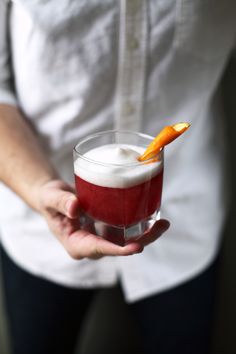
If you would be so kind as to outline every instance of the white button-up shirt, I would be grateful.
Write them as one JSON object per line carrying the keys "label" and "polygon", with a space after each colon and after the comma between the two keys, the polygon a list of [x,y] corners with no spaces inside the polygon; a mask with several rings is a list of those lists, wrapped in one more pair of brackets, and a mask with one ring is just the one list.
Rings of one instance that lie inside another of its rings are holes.
{"label": "white button-up shirt", "polygon": [[186,120],[193,126],[186,134],[166,148],[164,186],[162,204],[162,216],[170,220],[172,226],[161,239],[145,248],[144,253],[128,257],[106,257],[97,261],[85,259],[78,261],[72,260],[49,230],[43,218],[32,210],[17,196],[4,185],[0,185],[0,219],[1,241],[5,249],[18,265],[34,274],[61,284],[80,288],[112,285],[120,279],[127,301],[133,301],[170,288],[193,277],[210,264],[216,254],[226,213],[226,175],[223,119],[216,90],[228,57],[234,45],[235,33],[236,4],[234,0],[126,0],[88,0],[73,1],[65,0],[15,0],[10,3],[0,0],[0,102],[17,105],[38,132],[50,159],[65,180],[69,182],[73,181],[72,147],[82,138],[91,133],[116,127],[138,130],[155,136],[163,126]]}

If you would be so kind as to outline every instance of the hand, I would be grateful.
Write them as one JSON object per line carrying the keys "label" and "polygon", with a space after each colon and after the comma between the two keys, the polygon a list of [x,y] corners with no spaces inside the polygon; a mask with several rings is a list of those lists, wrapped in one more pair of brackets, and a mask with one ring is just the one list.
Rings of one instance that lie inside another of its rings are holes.
{"label": "hand", "polygon": [[89,258],[93,259],[97,259],[103,256],[126,256],[142,252],[145,246],[153,242],[163,234],[169,227],[169,222],[165,220],[160,220],[156,222],[150,231],[142,236],[139,240],[130,242],[130,243],[122,247],[110,242],[87,231],[79,229],[79,202],[72,187],[60,180],[52,180],[42,185],[39,190],[39,205],[38,209],[45,218],[50,229],[62,244],[71,257],[75,259]]}

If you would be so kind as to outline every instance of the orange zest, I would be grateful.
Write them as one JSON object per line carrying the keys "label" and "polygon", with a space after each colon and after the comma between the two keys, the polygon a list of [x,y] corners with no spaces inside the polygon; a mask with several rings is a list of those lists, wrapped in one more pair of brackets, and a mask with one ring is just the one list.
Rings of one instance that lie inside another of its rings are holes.
{"label": "orange zest", "polygon": [[149,145],[143,154],[137,158],[140,161],[144,161],[156,156],[160,151],[163,147],[170,143],[178,137],[183,133],[190,127],[190,123],[178,123],[171,126],[166,126],[154,139]]}

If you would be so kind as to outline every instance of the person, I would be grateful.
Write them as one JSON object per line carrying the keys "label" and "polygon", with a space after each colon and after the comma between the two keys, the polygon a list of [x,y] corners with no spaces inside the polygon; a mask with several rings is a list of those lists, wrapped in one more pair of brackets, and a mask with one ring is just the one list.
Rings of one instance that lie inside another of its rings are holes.
{"label": "person", "polygon": [[[235,32],[235,4],[233,0],[222,1],[180,0],[81,1],[57,0],[33,2],[29,0],[8,1],[0,0],[0,149],[0,219],[2,272],[13,354],[44,353],[72,353],[81,324],[96,289],[121,284],[126,302],[138,324],[145,353],[176,354],[208,352],[214,297],[215,262],[227,209],[226,190],[225,141],[222,115],[217,87],[234,44]],[[78,228],[79,202],[75,195],[73,185],[72,148],[79,140],[91,133],[115,128],[140,131],[154,135],[163,127],[184,120],[193,125],[188,133],[166,149],[162,217],[147,236],[123,248]],[[165,236],[154,242],[164,231]]]}

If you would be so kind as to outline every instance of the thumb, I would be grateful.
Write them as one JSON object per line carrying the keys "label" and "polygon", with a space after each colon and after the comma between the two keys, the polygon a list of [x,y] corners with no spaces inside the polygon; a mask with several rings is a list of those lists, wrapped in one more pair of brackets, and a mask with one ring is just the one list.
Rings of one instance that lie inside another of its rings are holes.
{"label": "thumb", "polygon": [[43,203],[46,209],[53,209],[53,211],[58,212],[70,218],[75,218],[78,216],[79,206],[79,202],[76,196],[71,192],[66,191],[58,188],[48,188],[45,192],[44,196],[42,196],[43,200]]}

